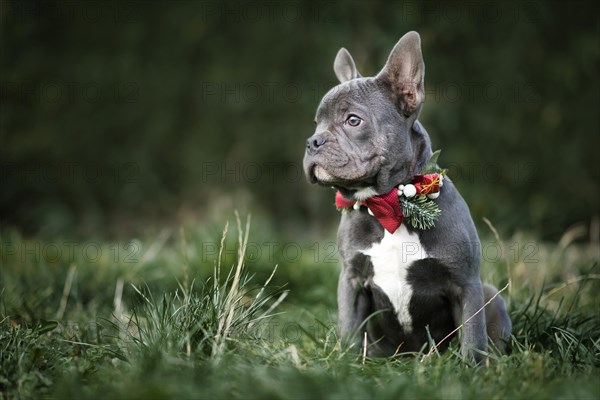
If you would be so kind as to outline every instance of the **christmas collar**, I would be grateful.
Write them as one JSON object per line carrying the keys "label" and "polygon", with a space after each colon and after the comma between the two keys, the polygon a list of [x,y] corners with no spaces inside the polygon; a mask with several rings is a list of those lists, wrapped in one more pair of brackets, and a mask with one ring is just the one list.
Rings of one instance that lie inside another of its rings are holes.
{"label": "christmas collar", "polygon": [[441,212],[434,200],[439,196],[440,189],[443,185],[443,179],[447,171],[436,166],[440,150],[436,150],[432,155],[420,174],[414,176],[410,183],[402,184],[385,194],[373,196],[361,201],[349,201],[343,198],[340,192],[336,193],[335,203],[338,210],[346,212],[352,209],[357,210],[362,206],[366,206],[370,214],[378,219],[384,229],[393,234],[400,226],[405,221],[414,228],[421,229],[429,229],[433,227]]}

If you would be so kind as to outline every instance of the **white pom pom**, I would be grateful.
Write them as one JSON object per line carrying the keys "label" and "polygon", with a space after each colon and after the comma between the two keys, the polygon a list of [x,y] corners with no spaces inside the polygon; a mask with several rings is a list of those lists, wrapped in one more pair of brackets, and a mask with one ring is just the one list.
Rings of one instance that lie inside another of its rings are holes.
{"label": "white pom pom", "polygon": [[398,186],[398,190],[401,192],[404,190],[405,186],[406,185],[401,184]]}
{"label": "white pom pom", "polygon": [[358,202],[354,203],[353,208],[355,210],[359,210],[361,205],[359,204],[361,203]]}
{"label": "white pom pom", "polygon": [[371,209],[367,208],[369,215],[374,216],[373,211],[372,213]]}
{"label": "white pom pom", "polygon": [[414,197],[415,196],[417,191],[415,186],[411,184],[406,184],[403,190],[403,194],[408,198]]}
{"label": "white pom pom", "polygon": [[436,199],[438,198],[440,193],[438,192],[433,193],[427,194],[427,197],[430,199]]}

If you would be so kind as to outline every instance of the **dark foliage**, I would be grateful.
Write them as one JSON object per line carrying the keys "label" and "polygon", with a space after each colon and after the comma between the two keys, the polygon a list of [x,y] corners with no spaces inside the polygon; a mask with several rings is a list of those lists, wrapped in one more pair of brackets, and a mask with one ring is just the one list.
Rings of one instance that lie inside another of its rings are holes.
{"label": "dark foliage", "polygon": [[341,45],[351,50],[363,75],[376,74],[399,36],[412,29],[421,33],[426,67],[426,103],[421,119],[430,133],[435,148],[444,149],[440,162],[465,195],[477,222],[486,215],[504,231],[526,230],[554,239],[574,222],[588,221],[598,211],[600,174],[596,158],[599,150],[599,21],[597,8],[590,2],[397,2],[357,1],[230,2],[208,1],[105,2],[5,1],[1,2],[0,221],[32,233],[49,235],[72,230],[85,234],[139,229],[134,220],[173,220],[194,212],[199,218],[214,207],[266,209],[281,229],[323,227],[336,218],[331,191],[309,188],[300,170],[305,140],[313,131],[312,118],[320,97],[335,83],[331,63]]}

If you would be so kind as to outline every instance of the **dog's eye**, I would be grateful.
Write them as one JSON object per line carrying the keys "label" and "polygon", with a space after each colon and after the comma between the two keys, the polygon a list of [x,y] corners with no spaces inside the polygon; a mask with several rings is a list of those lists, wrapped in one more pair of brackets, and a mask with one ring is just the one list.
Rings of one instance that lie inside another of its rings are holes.
{"label": "dog's eye", "polygon": [[347,124],[353,127],[359,126],[361,124],[362,120],[361,118],[353,114],[350,114],[347,118],[345,122]]}

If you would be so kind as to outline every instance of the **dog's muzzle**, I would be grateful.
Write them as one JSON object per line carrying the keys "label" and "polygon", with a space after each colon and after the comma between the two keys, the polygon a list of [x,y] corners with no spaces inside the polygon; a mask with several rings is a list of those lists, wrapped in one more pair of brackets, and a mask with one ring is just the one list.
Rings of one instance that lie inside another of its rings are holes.
{"label": "dog's muzzle", "polygon": [[327,141],[327,139],[321,134],[316,134],[307,139],[306,152],[310,155],[312,155],[316,153],[318,149],[322,147]]}

